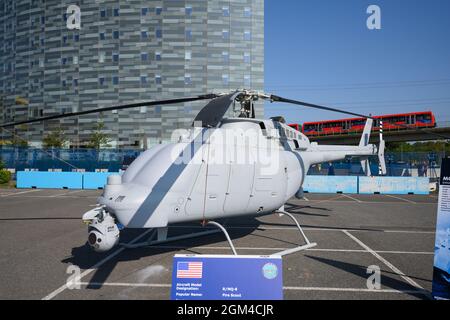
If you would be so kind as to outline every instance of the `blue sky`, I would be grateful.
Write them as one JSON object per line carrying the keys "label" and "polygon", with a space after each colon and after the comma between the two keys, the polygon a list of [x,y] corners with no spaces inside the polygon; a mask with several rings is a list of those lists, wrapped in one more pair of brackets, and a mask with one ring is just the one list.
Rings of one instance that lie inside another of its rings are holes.
{"label": "blue sky", "polygon": [[[275,94],[312,103],[323,104],[365,114],[381,114],[431,110],[437,115],[437,121],[450,121],[450,0],[389,0],[385,1],[345,0],[265,0],[265,91]],[[344,115],[282,104],[266,103],[265,116],[283,115],[289,123],[344,118]],[[371,3],[381,7],[381,30],[369,30],[366,26],[367,15],[366,10]]]}

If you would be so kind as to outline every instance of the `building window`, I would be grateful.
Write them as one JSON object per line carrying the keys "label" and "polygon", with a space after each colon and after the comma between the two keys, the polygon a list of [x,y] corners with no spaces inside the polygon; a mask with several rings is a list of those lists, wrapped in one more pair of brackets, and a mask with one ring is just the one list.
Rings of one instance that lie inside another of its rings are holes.
{"label": "building window", "polygon": [[[67,42],[67,36],[63,36],[63,44],[66,44]],[[33,46],[33,45],[32,44],[32,46]]]}
{"label": "building window", "polygon": [[161,61],[161,52],[155,52],[155,60],[157,61]]}
{"label": "building window", "polygon": [[67,61],[67,58],[63,57],[61,60],[62,65],[66,65]]}
{"label": "building window", "polygon": [[229,75],[227,74],[223,74],[222,77],[222,84],[226,86],[229,85]]}
{"label": "building window", "polygon": [[105,18],[106,16],[106,9],[101,9],[100,12],[100,16],[101,18]]}
{"label": "building window", "polygon": [[39,67],[43,68],[44,66],[44,60],[45,59],[41,58],[39,60]]}
{"label": "building window", "polygon": [[103,32],[99,34],[100,41],[101,40],[105,40],[105,33]]}
{"label": "building window", "polygon": [[141,14],[142,16],[146,16],[148,12],[148,8],[141,8]]}
{"label": "building window", "polygon": [[251,12],[251,8],[247,7],[245,8],[244,9],[244,17],[251,17],[252,13]]}
{"label": "building window", "polygon": [[251,57],[250,53],[246,52],[245,54],[244,52],[244,62],[246,63],[250,63],[251,61]]}
{"label": "building window", "polygon": [[140,78],[141,85],[146,85],[147,83],[147,76],[143,75],[141,75]]}
{"label": "building window", "polygon": [[119,31],[113,31],[113,39],[119,39]]}
{"label": "building window", "polygon": [[141,39],[143,40],[148,39],[148,35],[147,31],[141,31]]}
{"label": "building window", "polygon": [[222,13],[224,17],[229,17],[230,15],[230,10],[228,6],[224,6],[222,9]]}
{"label": "building window", "polygon": [[222,29],[222,36],[223,40],[228,40],[229,38],[229,30],[224,29],[223,31]]}
{"label": "building window", "polygon": [[105,53],[101,52],[99,54],[99,63],[104,63],[105,59]]}
{"label": "building window", "polygon": [[112,57],[113,62],[119,62],[119,55],[118,53],[114,53],[113,52]]}
{"label": "building window", "polygon": [[113,11],[113,15],[116,17],[118,17],[120,14],[119,8],[114,8]]}
{"label": "building window", "polygon": [[185,39],[188,41],[192,40],[192,30],[190,29],[186,29],[185,34]]}
{"label": "building window", "polygon": [[66,87],[66,80],[62,80],[62,86],[65,87]]}
{"label": "building window", "polygon": [[186,16],[191,16],[192,14],[192,6],[186,6],[185,8],[185,12]]}
{"label": "building window", "polygon": [[103,86],[105,82],[105,78],[103,77],[99,77],[98,80],[99,85],[102,86]]}
{"label": "building window", "polygon": [[229,63],[229,53],[227,51],[223,51],[225,52],[222,52],[222,55],[223,63]]}
{"label": "building window", "polygon": [[76,87],[78,86],[78,79],[73,79],[73,86]]}
{"label": "building window", "polygon": [[119,77],[117,76],[113,76],[112,81],[113,85],[118,85],[119,83]]}
{"label": "building window", "polygon": [[162,82],[161,76],[160,75],[156,75],[155,78],[155,83],[157,84],[161,84]]}
{"label": "building window", "polygon": [[185,74],[184,79],[185,86],[186,85],[190,85],[191,83],[191,75],[189,74]]}
{"label": "building window", "polygon": [[79,35],[77,34],[73,36],[75,37],[74,38],[75,42],[79,42]]}
{"label": "building window", "polygon": [[146,113],[147,111],[147,107],[145,106],[141,107],[140,108],[140,113]]}
{"label": "building window", "polygon": [[192,55],[191,51],[187,50],[186,52],[185,50],[185,60],[191,60]]}
{"label": "building window", "polygon": [[156,29],[156,33],[155,31],[156,35],[156,38],[162,38],[162,30],[160,29]]}
{"label": "building window", "polygon": [[155,11],[156,15],[161,15],[162,11],[162,8],[160,7],[156,7]]}
{"label": "building window", "polygon": [[73,64],[76,65],[78,64],[78,56],[73,56]]}
{"label": "building window", "polygon": [[144,52],[142,52],[141,55],[141,61],[147,61],[148,59],[148,53]]}
{"label": "building window", "polygon": [[247,30],[245,31],[244,32],[244,40],[248,41],[251,40],[251,32]]}

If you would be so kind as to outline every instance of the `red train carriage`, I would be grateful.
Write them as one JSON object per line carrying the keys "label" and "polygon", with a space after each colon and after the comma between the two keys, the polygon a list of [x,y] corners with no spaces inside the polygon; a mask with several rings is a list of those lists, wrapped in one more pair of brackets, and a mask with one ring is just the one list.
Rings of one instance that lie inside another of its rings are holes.
{"label": "red train carriage", "polygon": [[[394,130],[407,130],[408,127],[415,128],[431,128],[436,127],[436,122],[435,117],[431,111],[419,112],[378,116],[374,116],[375,121],[373,130],[379,130],[379,124],[380,118],[383,122],[383,128],[385,131]],[[352,133],[358,133],[362,132],[366,121],[364,118],[350,118],[348,119],[333,120],[316,122],[308,122],[303,124],[302,131],[305,135],[313,136],[311,135],[328,135]]]}
{"label": "red train carriage", "polygon": [[290,127],[298,131],[302,131],[302,125],[300,124],[289,124],[289,128]]}

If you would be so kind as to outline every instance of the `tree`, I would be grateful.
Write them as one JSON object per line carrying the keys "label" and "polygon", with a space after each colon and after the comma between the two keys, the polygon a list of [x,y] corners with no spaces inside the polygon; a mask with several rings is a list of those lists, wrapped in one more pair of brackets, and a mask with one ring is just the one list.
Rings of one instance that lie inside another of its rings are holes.
{"label": "tree", "polygon": [[43,139],[43,144],[45,148],[61,148],[65,146],[65,145],[68,141],[67,137],[65,135],[65,131],[60,128],[57,129],[47,134]]}
{"label": "tree", "polygon": [[5,141],[5,143],[3,144],[15,147],[28,147],[28,142],[25,140],[21,138],[16,135],[14,135],[11,140]]}
{"label": "tree", "polygon": [[108,147],[110,146],[109,144],[110,140],[107,135],[107,134],[103,132],[104,127],[104,123],[99,121],[96,125],[95,129],[90,137],[88,144],[89,148],[93,148],[98,150],[102,148]]}
{"label": "tree", "polygon": [[4,184],[9,182],[11,179],[11,172],[7,171],[9,170],[4,169],[4,164],[1,158],[0,160],[0,184]]}

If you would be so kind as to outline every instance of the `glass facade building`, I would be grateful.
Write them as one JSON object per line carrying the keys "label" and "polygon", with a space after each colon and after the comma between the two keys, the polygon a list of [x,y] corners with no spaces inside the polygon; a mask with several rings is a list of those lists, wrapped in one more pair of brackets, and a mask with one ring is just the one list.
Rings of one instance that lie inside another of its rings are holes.
{"label": "glass facade building", "polygon": [[[244,88],[263,91],[264,84],[264,0],[126,0],[1,0],[0,8],[0,122],[25,120],[37,117],[150,100],[175,98],[213,92],[220,92]],[[35,145],[40,145],[43,135],[62,127],[72,146],[83,146],[99,121],[105,123],[105,130],[115,147],[148,146],[169,140],[173,129],[189,127],[196,114],[206,101],[187,104],[124,110],[21,126],[14,129],[16,134]],[[71,4],[80,7],[80,29],[69,29],[66,22],[72,16],[67,10]],[[263,105],[257,104],[256,116],[263,116]],[[12,133],[3,131],[0,138],[9,139]]]}

